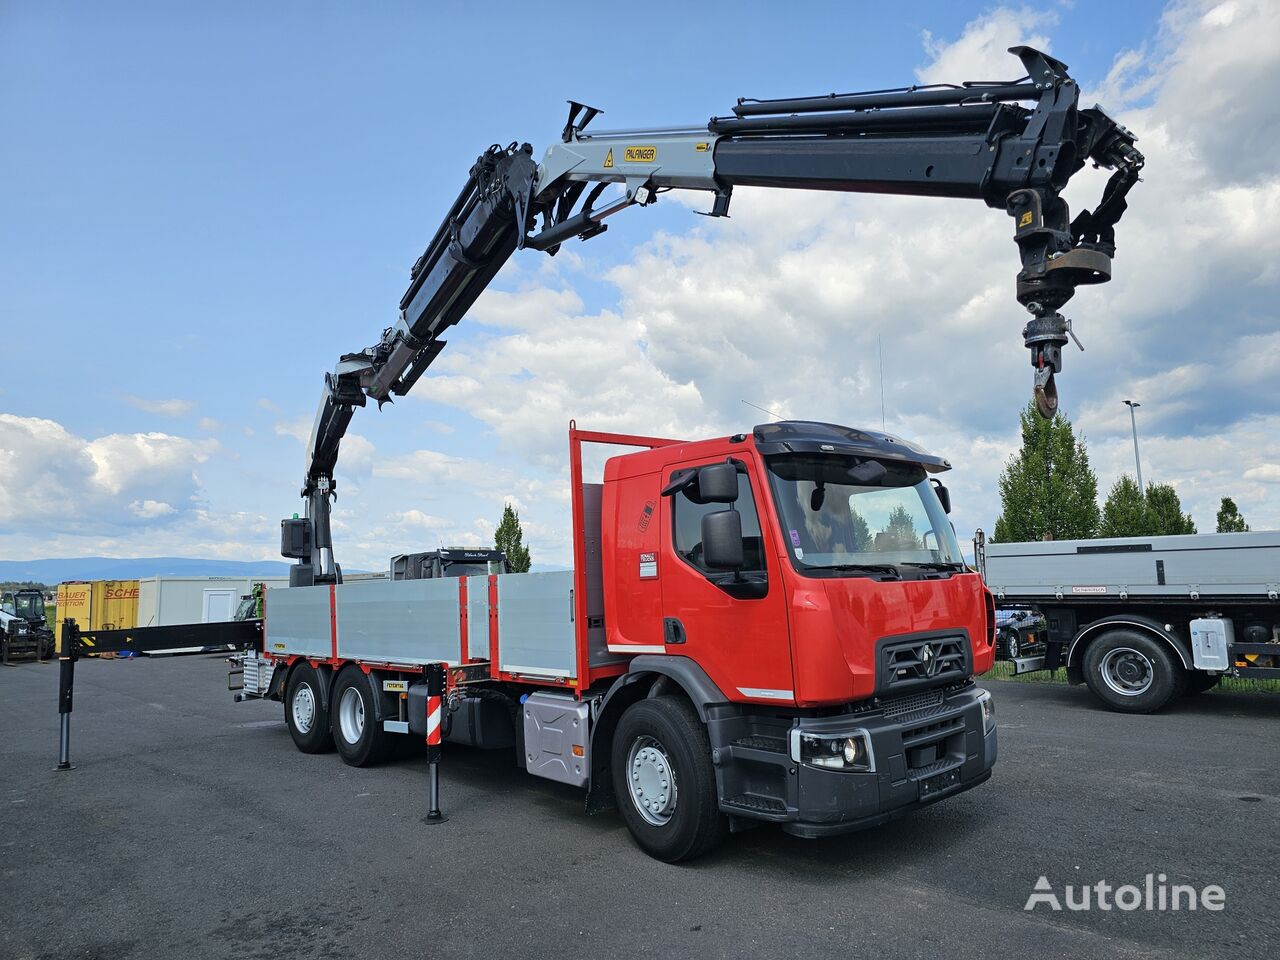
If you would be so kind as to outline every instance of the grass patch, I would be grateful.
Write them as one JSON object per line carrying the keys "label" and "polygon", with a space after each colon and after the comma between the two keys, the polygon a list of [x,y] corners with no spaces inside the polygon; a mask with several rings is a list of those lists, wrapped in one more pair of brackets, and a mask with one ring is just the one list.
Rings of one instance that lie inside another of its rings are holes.
{"label": "grass patch", "polygon": [[[997,661],[990,670],[978,677],[979,680],[1011,680],[1017,682],[1066,684],[1066,672],[1064,667],[1052,672],[1042,671],[1017,676],[1013,674],[1014,664],[1009,661]],[[1248,678],[1225,677],[1208,693],[1255,693],[1280,694],[1280,680],[1263,680]]]}
{"label": "grass patch", "polygon": [[1009,661],[1001,661],[997,660],[991,670],[979,676],[979,680],[1009,680],[1025,683],[1047,683],[1066,684],[1066,670],[1062,668],[1052,672],[1048,671],[1039,671],[1014,677],[1014,664]]}

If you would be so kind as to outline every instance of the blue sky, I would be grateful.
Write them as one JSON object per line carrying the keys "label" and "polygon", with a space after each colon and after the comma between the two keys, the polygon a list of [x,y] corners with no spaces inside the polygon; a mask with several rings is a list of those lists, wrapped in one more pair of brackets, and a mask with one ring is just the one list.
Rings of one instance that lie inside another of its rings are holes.
{"label": "blue sky", "polygon": [[[1030,10],[945,3],[650,5],[548,14],[524,4],[474,6],[412,3],[65,4],[8,0],[0,6],[0,102],[8,143],[0,158],[0,317],[8,361],[0,385],[0,413],[11,416],[10,462],[26,462],[0,495],[0,555],[211,553],[250,560],[273,555],[277,519],[297,510],[304,451],[295,436],[311,421],[323,374],[341,353],[369,345],[392,320],[410,266],[436,228],[476,155],[490,143],[529,140],[538,153],[560,132],[568,97],[605,108],[600,127],[703,121],[743,96],[778,96],[903,85],[949,64],[989,63],[991,46],[1042,35],[1087,90],[1115,91],[1123,108],[1177,134],[1178,54],[1226,15],[1212,5],[1078,2]],[[536,554],[553,563],[567,560],[557,442],[568,415],[689,430],[747,428],[762,416],[737,398],[827,420],[879,421],[878,390],[853,376],[847,405],[746,365],[738,384],[708,382],[679,337],[660,338],[675,304],[647,302],[651,278],[673,269],[712,307],[722,286],[750,291],[753,272],[731,275],[732,252],[778,232],[778,222],[813,217],[811,231],[781,237],[781,255],[802,256],[824,235],[838,251],[842,221],[861,216],[866,236],[895,216],[882,200],[807,198],[790,207],[765,197],[735,199],[735,221],[720,229],[676,201],[614,219],[608,234],[557,259],[524,252],[496,284],[521,298],[488,297],[452,334],[435,380],[393,408],[359,411],[340,503],[350,565],[368,566],[423,539],[481,538],[510,494],[530,517]],[[1070,356],[1062,389],[1096,442],[1105,487],[1118,469],[1126,424],[1108,406],[1113,387],[1148,388],[1154,478],[1184,482],[1202,528],[1212,527],[1212,485],[1158,445],[1267,429],[1276,395],[1222,382],[1195,364],[1243,342],[1245,359],[1272,348],[1274,277],[1237,261],[1190,289],[1186,267],[1168,279],[1143,275],[1115,294],[1080,296],[1080,329],[1090,353]],[[977,220],[1001,258],[967,265],[985,283],[937,307],[963,332],[971,305],[993,287],[1006,327],[953,359],[902,334],[903,320],[847,318],[884,340],[892,428],[922,438],[956,462],[965,523],[990,527],[995,511],[994,473],[1010,449],[1027,377],[1010,282],[1017,260],[1000,212],[947,201],[938,217]],[[586,344],[576,326],[628,328],[616,366],[650,365],[664,392],[602,407],[574,393],[587,380],[610,384],[609,342]],[[1243,507],[1277,523],[1274,448],[1222,480],[1239,499],[1253,468],[1257,495]],[[1232,315],[1214,344],[1159,335],[1161,325],[1208,305]],[[1236,170],[1230,156],[1211,169],[1221,190],[1256,190],[1272,204],[1273,169]],[[940,397],[913,406],[920,378],[953,383],[944,416]],[[986,360],[998,353],[1019,382],[988,390]],[[1119,312],[1173,286],[1178,302]],[[513,412],[543,409],[550,425],[521,428]],[[1188,383],[1161,405],[1157,394],[1178,370]],[[1099,342],[1117,326],[1130,334],[1128,351]],[[1133,269],[1122,223],[1117,275]],[[865,343],[850,343],[850,367],[864,368]],[[1221,29],[1248,30],[1249,4]],[[1014,78],[1011,56],[1001,72],[947,80]],[[708,318],[695,308],[680,326],[687,331]],[[726,265],[701,288],[699,270]],[[926,255],[913,268],[944,275]],[[763,327],[740,342],[768,344]],[[813,273],[830,266],[816,249]],[[521,352],[544,359],[522,368]]]}

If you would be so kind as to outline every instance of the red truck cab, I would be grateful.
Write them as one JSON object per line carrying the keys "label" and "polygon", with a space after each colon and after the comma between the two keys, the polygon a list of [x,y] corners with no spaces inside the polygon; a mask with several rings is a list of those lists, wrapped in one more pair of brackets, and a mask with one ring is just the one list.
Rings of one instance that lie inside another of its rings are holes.
{"label": "red truck cab", "polygon": [[947,514],[950,494],[933,477],[951,464],[896,436],[821,423],[783,422],[757,426],[752,434],[691,443],[673,443],[610,459],[605,465],[601,532],[608,651],[634,655],[628,673],[610,693],[594,736],[608,729],[608,702],[627,687],[629,677],[655,671],[669,690],[680,688],[693,702],[708,733],[722,814],[780,822],[789,832],[810,837],[867,826],[985,781],[996,759],[996,732],[990,696],[971,681],[994,660],[992,601],[979,576],[965,565]]}

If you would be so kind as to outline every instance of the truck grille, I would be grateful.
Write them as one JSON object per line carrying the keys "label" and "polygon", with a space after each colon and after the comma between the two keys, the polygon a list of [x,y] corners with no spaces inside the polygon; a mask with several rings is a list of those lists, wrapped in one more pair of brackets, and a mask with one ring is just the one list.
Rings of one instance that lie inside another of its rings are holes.
{"label": "truck grille", "polygon": [[968,644],[964,636],[921,637],[883,643],[879,648],[877,688],[882,694],[938,686],[965,678],[969,672]]}
{"label": "truck grille", "polygon": [[943,699],[943,691],[939,687],[882,701],[885,718],[894,719],[933,708],[941,704]]}

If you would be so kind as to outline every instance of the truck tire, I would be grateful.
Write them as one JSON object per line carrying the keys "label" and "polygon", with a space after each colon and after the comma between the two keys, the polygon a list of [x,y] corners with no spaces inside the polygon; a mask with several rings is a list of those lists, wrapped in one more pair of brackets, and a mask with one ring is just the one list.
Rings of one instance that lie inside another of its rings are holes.
{"label": "truck tire", "polygon": [[1116,629],[1104,633],[1091,643],[1084,656],[1084,678],[1090,690],[1109,708],[1118,712],[1151,713],[1163,707],[1182,693],[1187,681],[1187,674],[1165,645],[1151,636],[1129,629]]}
{"label": "truck tire", "polygon": [[347,666],[339,674],[331,696],[330,723],[333,740],[341,759],[349,765],[359,767],[374,765],[385,759],[391,744],[391,736],[382,728],[369,679],[357,666]]}
{"label": "truck tire", "polygon": [[728,833],[728,820],[719,810],[716,782],[707,733],[690,704],[683,697],[668,696],[638,700],[622,714],[612,741],[612,776],[622,817],[639,846],[654,858],[671,863],[696,858],[719,844]]}
{"label": "truck tire", "polygon": [[294,743],[301,752],[312,754],[326,752],[333,747],[328,713],[323,704],[321,689],[322,678],[311,665],[304,662],[296,665],[290,673],[287,681],[284,702],[285,720]]}
{"label": "truck tire", "polygon": [[1187,671],[1185,696],[1194,696],[1211,690],[1222,680],[1222,674],[1210,674],[1200,671]]}
{"label": "truck tire", "polygon": [[1008,635],[1006,647],[1007,655],[1008,659],[1012,660],[1018,657],[1020,650],[1019,633],[1015,630]]}

